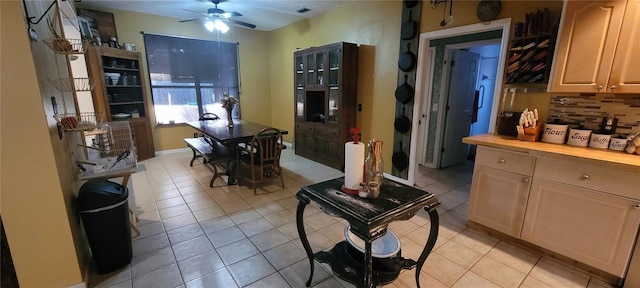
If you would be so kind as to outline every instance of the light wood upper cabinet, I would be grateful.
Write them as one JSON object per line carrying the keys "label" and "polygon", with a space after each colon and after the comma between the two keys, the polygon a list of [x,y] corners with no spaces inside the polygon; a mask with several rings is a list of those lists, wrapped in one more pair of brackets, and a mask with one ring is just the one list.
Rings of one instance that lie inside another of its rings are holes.
{"label": "light wood upper cabinet", "polygon": [[640,43],[638,20],[636,16],[638,8],[638,0],[585,1],[571,0],[566,2],[564,14],[557,44],[557,52],[551,82],[549,88],[551,92],[616,93],[640,93],[640,76],[632,68],[640,66],[640,60],[630,54],[638,50]]}
{"label": "light wood upper cabinet", "polygon": [[626,93],[640,93],[640,74],[638,70],[640,66],[640,58],[637,54],[640,49],[640,0],[629,0],[626,8],[617,48],[614,58],[609,81],[608,87],[616,86],[615,92]]}

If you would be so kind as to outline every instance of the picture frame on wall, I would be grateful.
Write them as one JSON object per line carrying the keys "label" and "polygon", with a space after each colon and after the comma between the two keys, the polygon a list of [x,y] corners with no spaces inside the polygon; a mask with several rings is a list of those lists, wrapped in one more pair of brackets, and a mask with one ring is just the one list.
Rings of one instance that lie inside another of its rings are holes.
{"label": "picture frame on wall", "polygon": [[91,30],[90,21],[90,20],[82,16],[78,16],[78,22],[81,34],[82,39],[89,39],[89,40],[93,39],[93,34]]}
{"label": "picture frame on wall", "polygon": [[118,39],[113,13],[111,13],[81,8],[77,8],[77,14],[80,18],[84,18],[87,22],[90,28],[92,38],[99,36],[104,43],[108,42],[111,37]]}

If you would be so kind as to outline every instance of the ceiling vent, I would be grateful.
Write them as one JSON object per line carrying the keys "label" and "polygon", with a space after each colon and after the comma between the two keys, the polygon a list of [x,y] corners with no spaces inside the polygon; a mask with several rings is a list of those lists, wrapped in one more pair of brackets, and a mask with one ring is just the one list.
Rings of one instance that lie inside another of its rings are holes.
{"label": "ceiling vent", "polygon": [[307,12],[311,10],[305,7],[302,7],[298,9],[295,11],[302,14]]}

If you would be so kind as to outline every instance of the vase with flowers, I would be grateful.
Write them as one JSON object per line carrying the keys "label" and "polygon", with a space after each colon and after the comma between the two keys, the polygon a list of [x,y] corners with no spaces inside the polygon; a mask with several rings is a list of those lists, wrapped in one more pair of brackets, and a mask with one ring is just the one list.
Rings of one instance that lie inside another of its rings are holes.
{"label": "vase with flowers", "polygon": [[237,98],[230,96],[226,93],[225,94],[224,92],[222,100],[221,98],[222,108],[226,109],[228,122],[228,127],[233,127],[232,111],[235,106],[238,102]]}

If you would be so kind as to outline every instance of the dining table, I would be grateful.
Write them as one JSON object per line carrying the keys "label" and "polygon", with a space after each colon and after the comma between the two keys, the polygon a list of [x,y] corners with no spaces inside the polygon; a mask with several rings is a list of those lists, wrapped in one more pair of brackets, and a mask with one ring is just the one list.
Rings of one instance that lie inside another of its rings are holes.
{"label": "dining table", "polygon": [[[240,153],[241,150],[239,144],[249,143],[257,133],[266,128],[274,128],[271,126],[265,125],[249,121],[238,119],[234,119],[231,127],[227,121],[221,120],[210,121],[212,120],[196,121],[187,122],[187,124],[212,139],[222,144],[235,150],[236,158],[236,163],[239,163]],[[228,182],[229,185],[235,184],[235,180],[239,178],[239,169],[232,169],[235,171],[230,171]],[[284,135],[288,134],[288,131],[279,129],[282,134]],[[235,175],[234,177],[230,176]]]}

